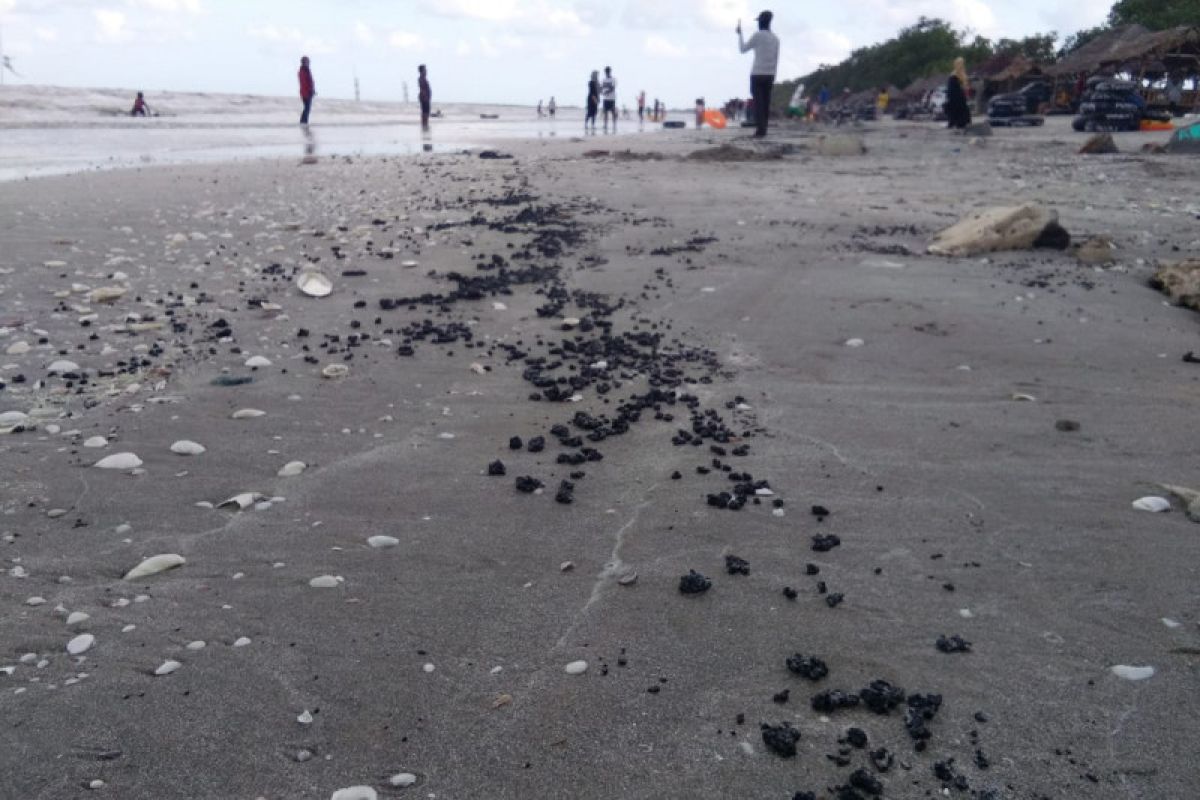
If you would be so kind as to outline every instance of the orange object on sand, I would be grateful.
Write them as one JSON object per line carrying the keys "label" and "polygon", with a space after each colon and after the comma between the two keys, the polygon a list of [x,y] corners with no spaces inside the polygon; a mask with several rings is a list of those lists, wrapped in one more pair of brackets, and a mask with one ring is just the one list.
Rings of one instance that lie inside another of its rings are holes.
{"label": "orange object on sand", "polygon": [[1169,122],[1165,122],[1150,120],[1143,120],[1140,126],[1140,130],[1145,131],[1172,131],[1175,129],[1173,124]]}
{"label": "orange object on sand", "polygon": [[715,129],[725,129],[727,126],[727,119],[720,111],[714,110],[706,110],[703,117],[706,124]]}

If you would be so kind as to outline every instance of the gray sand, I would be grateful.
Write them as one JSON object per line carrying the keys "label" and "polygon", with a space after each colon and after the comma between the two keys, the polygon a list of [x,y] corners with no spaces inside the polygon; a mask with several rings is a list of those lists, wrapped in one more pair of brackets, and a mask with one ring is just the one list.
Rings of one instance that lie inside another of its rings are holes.
{"label": "gray sand", "polygon": [[[0,412],[40,410],[35,430],[0,436],[0,609],[0,735],[0,796],[16,798],[327,798],[340,787],[371,785],[385,798],[788,798],[801,789],[826,797],[868,758],[856,749],[847,768],[826,759],[850,725],[896,754],[885,797],[941,795],[932,765],[950,758],[978,795],[1000,798],[1184,798],[1196,793],[1199,527],[1180,513],[1138,513],[1130,505],[1160,482],[1196,486],[1195,417],[1200,368],[1180,356],[1199,347],[1196,315],[1170,306],[1145,284],[1155,262],[1197,250],[1197,161],[1156,156],[1077,157],[1078,139],[1058,124],[973,143],[930,126],[890,125],[867,132],[868,156],[822,159],[805,131],[779,135],[796,149],[781,161],[700,164],[676,157],[724,142],[755,146],[735,132],[522,145],[511,162],[454,155],[126,171],[0,184],[0,353],[23,340],[31,352],[0,357]],[[447,289],[430,271],[474,273],[474,259],[528,243],[533,229],[462,225],[474,215],[503,219],[531,205],[560,207],[587,235],[559,259],[567,287],[629,301],[612,318],[616,331],[657,328],[717,354],[722,368],[711,382],[683,387],[740,429],[761,427],[748,457],[723,460],[769,481],[785,508],[710,509],[704,495],[729,487],[704,448],[671,446],[687,412],[601,443],[569,506],[556,503],[558,443],[538,455],[508,452],[509,436],[533,437],[583,411],[609,414],[637,383],[574,403],[531,402],[522,369],[491,344],[521,342],[536,354],[577,334],[537,315],[537,286],[454,306],[437,320],[469,323],[480,348],[418,342],[414,357],[397,356],[401,328],[435,309],[379,311],[378,300]],[[1119,245],[1113,268],[1082,266],[1070,254],[1042,251],[953,260],[920,255],[930,236],[975,207],[1026,200],[1052,204],[1075,236],[1108,235]],[[822,717],[807,702],[820,689],[858,690],[875,678],[944,698],[927,751],[915,753],[898,710],[885,718],[859,708]],[[788,721],[802,732],[795,760],[767,753],[758,725]],[[312,259],[336,284],[330,298],[303,298],[289,276]],[[783,662],[796,651],[824,658],[832,674],[818,685],[789,674]],[[127,583],[120,576],[159,552],[184,555],[184,567]],[[242,491],[286,499],[242,514],[205,507]],[[583,158],[584,151],[612,146],[668,155],[663,161]],[[138,454],[144,473],[97,470],[88,465],[118,451]],[[90,373],[82,391],[45,371],[60,357]],[[75,285],[131,287],[112,305],[91,304]],[[712,591],[686,598],[676,588],[690,568],[713,578]],[[963,635],[974,652],[946,656],[933,646],[940,635]],[[717,241],[665,257],[650,251],[699,236]],[[1114,677],[1113,665],[1154,666],[1142,683]],[[66,642],[85,631],[97,641],[83,657],[68,656]],[[539,476],[547,493],[518,495],[515,476]],[[841,548],[812,553],[812,533],[837,533]],[[725,575],[725,553],[749,560],[750,576]],[[128,313],[165,327],[121,333]],[[222,371],[255,379],[242,387],[212,386]],[[169,452],[183,438],[208,449],[190,458]],[[815,589],[820,580],[846,600],[830,609]],[[275,476],[292,459],[310,465],[300,477]],[[532,197],[507,206],[479,202],[515,192]],[[309,587],[322,574],[345,578],[335,590]],[[387,783],[402,771],[420,779],[408,790]],[[333,362],[350,366],[343,380],[320,377]],[[370,549],[374,534],[399,538],[396,548]],[[347,336],[371,334],[345,362]],[[164,678],[151,675],[168,658],[183,666]],[[229,419],[244,407],[266,411],[259,419]],[[254,354],[273,361],[255,372],[242,366]],[[590,662],[582,677],[563,672],[577,658]],[[111,439],[105,450],[81,447],[93,435]],[[834,512],[821,524],[808,511],[815,503]],[[508,477],[485,475],[499,457]],[[752,410],[725,409],[739,395]],[[67,612],[91,615],[68,628]]]}

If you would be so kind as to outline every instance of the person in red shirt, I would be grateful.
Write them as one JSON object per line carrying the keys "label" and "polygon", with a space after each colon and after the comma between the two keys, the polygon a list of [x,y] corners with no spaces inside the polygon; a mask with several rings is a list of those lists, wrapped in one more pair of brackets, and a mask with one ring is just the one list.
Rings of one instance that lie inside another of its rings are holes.
{"label": "person in red shirt", "polygon": [[144,98],[143,92],[138,91],[135,102],[131,111],[131,116],[139,116],[143,117],[147,116],[149,110]]}
{"label": "person in red shirt", "polygon": [[427,76],[426,65],[419,65],[418,69],[419,73],[419,77],[418,81],[419,89],[418,97],[421,111],[421,123],[423,129],[428,129],[431,110],[431,88]]}
{"label": "person in red shirt", "polygon": [[313,99],[316,95],[315,84],[310,68],[310,59],[306,56],[301,58],[301,64],[298,75],[300,87],[300,96],[303,102],[303,111],[300,120],[301,125],[307,125]]}

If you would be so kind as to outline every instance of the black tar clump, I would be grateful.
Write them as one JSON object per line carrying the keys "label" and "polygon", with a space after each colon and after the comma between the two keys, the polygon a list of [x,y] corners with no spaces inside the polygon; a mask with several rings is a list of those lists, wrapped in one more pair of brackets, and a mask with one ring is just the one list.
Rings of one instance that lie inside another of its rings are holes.
{"label": "black tar clump", "polygon": [[801,733],[785,722],[778,726],[761,725],[763,740],[768,749],[780,756],[786,758],[795,757],[797,753],[796,744],[800,740]]}
{"label": "black tar clump", "polygon": [[860,704],[860,697],[855,694],[848,694],[840,690],[826,690],[812,697],[811,705],[814,710],[820,713],[829,714],[841,709],[855,707]]}
{"label": "black tar clump", "polygon": [[958,653],[967,653],[971,652],[972,647],[971,643],[965,640],[961,636],[955,635],[950,637],[941,636],[937,639],[936,646],[939,651],[949,654]]}
{"label": "black tar clump", "polygon": [[797,653],[786,660],[786,666],[790,672],[815,682],[824,678],[830,673],[827,665],[822,659]]}
{"label": "black tar clump", "polygon": [[905,693],[903,689],[892,685],[885,680],[880,679],[873,681],[858,694],[863,704],[876,714],[887,715],[905,700]]}
{"label": "black tar clump", "polygon": [[883,785],[881,781],[865,769],[860,768],[850,775],[850,785],[856,789],[872,796],[878,796],[882,794],[883,790]]}
{"label": "black tar clump", "polygon": [[711,580],[691,569],[688,574],[681,577],[679,585],[679,591],[684,594],[700,594],[706,592],[711,588],[712,584]]}
{"label": "black tar clump", "polygon": [[729,575],[750,575],[750,563],[734,555],[726,555],[725,560],[726,569]]}
{"label": "black tar clump", "polygon": [[522,493],[531,494],[540,489],[545,485],[539,480],[530,476],[523,476],[516,479],[516,489]]}
{"label": "black tar clump", "polygon": [[812,550],[816,552],[828,552],[841,545],[841,541],[839,537],[835,535],[822,535],[818,534],[813,536],[812,545]]}

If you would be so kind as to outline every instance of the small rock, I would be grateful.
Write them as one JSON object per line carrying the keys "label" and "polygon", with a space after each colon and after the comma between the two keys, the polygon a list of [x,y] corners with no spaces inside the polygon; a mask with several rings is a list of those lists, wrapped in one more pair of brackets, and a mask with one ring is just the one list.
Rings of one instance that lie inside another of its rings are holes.
{"label": "small rock", "polygon": [[180,669],[182,665],[180,662],[173,660],[167,660],[160,665],[154,672],[154,675],[159,677],[171,674]]}
{"label": "small rock", "polygon": [[95,436],[87,439],[83,442],[83,447],[90,449],[102,449],[108,446],[109,442],[104,436]]}
{"label": "small rock", "polygon": [[679,584],[679,590],[682,594],[689,595],[701,594],[707,592],[712,586],[711,580],[692,569],[688,574],[681,577]]}
{"label": "small rock", "polygon": [[170,448],[171,452],[183,456],[193,456],[202,454],[207,451],[205,447],[193,441],[187,440],[180,440],[173,443]]}
{"label": "small rock", "polygon": [[143,465],[143,461],[135,454],[126,452],[114,454],[104,458],[97,462],[94,466],[95,468],[113,470],[128,470],[135,469]]}
{"label": "small rock", "polygon": [[419,779],[415,774],[409,773],[400,773],[389,778],[389,784],[394,787],[401,788],[406,788],[415,785]]}
{"label": "small rock", "polygon": [[342,582],[339,578],[331,575],[324,575],[310,579],[309,584],[312,588],[325,589],[330,589],[339,587]]}
{"label": "small rock", "polygon": [[245,362],[244,366],[248,368],[259,368],[271,366],[272,362],[268,359],[260,355],[257,355],[250,358]]}
{"label": "small rock", "polygon": [[378,795],[375,789],[367,786],[353,786],[335,791],[329,800],[378,800]]}
{"label": "small rock", "polygon": [[1123,679],[1131,681],[1142,681],[1151,678],[1155,673],[1155,668],[1148,666],[1138,666],[1118,665],[1112,667],[1111,671],[1116,676]]}
{"label": "small rock", "polygon": [[1075,421],[1063,419],[1057,421],[1055,427],[1060,432],[1078,432],[1081,428],[1081,424]]}
{"label": "small rock", "polygon": [[584,660],[580,660],[569,663],[565,666],[564,671],[570,675],[582,675],[588,670],[589,666],[588,662]]}
{"label": "small rock", "polygon": [[400,544],[400,540],[394,537],[382,535],[371,536],[367,541],[370,547],[380,549],[395,547]]}
{"label": "small rock", "polygon": [[276,474],[280,477],[293,477],[301,475],[307,468],[307,463],[300,461],[292,461],[283,466]]}
{"label": "small rock", "polygon": [[90,634],[82,634],[75,637],[69,641],[66,648],[68,653],[72,655],[80,655],[85,653],[93,647],[96,641],[94,636]]}

